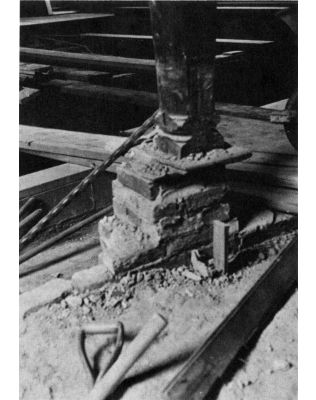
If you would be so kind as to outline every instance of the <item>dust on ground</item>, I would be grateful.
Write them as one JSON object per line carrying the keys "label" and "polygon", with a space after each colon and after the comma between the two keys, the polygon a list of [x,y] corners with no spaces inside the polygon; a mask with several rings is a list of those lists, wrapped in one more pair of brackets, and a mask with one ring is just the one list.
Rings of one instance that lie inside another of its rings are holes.
{"label": "dust on ground", "polygon": [[[130,379],[124,381],[112,398],[126,400],[161,400],[161,390],[182,366],[181,354],[187,356],[210,332],[216,328],[254,283],[267,269],[280,250],[292,239],[296,232],[288,232],[265,242],[256,251],[252,250],[244,254],[243,261],[246,267],[228,276],[218,274],[212,270],[212,265],[207,265],[210,273],[208,278],[203,278],[189,265],[170,270],[141,271],[123,276],[99,289],[83,293],[73,292],[59,303],[50,305],[28,316],[20,325],[20,399],[27,400],[59,400],[85,399],[89,391],[88,378],[79,356],[77,338],[77,329],[84,324],[91,322],[106,322],[116,320],[140,327],[156,310],[167,316],[169,323],[165,332],[147,351],[129,372]],[[285,306],[279,312],[257,340],[236,369],[222,383],[221,388],[216,396],[220,400],[259,399],[295,399],[297,395],[297,337],[296,333],[297,313],[297,297],[295,293]],[[149,366],[152,368],[166,364],[170,364],[154,374],[137,375]],[[100,345],[100,338],[91,338],[88,348],[89,354]]]}

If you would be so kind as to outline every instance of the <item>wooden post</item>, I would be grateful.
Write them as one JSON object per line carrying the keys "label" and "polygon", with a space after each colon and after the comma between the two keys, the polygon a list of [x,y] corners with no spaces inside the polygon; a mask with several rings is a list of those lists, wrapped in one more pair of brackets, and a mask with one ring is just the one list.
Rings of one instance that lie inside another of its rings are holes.
{"label": "wooden post", "polygon": [[156,143],[159,149],[164,152],[173,154],[178,158],[184,157],[191,153],[203,151],[218,147],[223,147],[224,142],[222,136],[215,130],[216,122],[214,116],[214,76],[216,33],[216,4],[211,2],[181,1],[153,1],[150,4],[156,65],[157,83],[160,110],[162,114],[158,121],[160,130]]}
{"label": "wooden post", "polygon": [[230,227],[229,223],[225,223],[216,219],[213,223],[213,255],[214,265],[217,270],[227,274],[228,271],[228,247],[229,231]]}

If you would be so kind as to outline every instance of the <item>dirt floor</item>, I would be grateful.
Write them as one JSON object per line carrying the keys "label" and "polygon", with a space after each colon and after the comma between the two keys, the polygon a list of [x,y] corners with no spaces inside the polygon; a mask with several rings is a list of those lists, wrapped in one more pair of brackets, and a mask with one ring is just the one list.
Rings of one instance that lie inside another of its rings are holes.
{"label": "dirt floor", "polygon": [[[79,356],[77,337],[78,328],[84,324],[119,320],[136,331],[156,310],[167,317],[169,323],[166,329],[129,372],[126,379],[112,396],[112,400],[149,400],[161,399],[161,390],[182,366],[184,361],[206,336],[218,326],[221,321],[236,305],[241,298],[267,269],[279,252],[296,234],[296,229],[290,228],[245,249],[242,258],[243,268],[228,276],[220,275],[214,271],[211,261],[208,266],[209,278],[201,278],[191,266],[185,266],[172,270],[156,270],[125,275],[99,289],[80,294],[75,291],[60,302],[41,309],[20,322],[20,400],[85,399],[89,391],[89,378]],[[262,399],[297,399],[297,294],[293,291],[284,305],[259,336],[254,338],[241,353],[238,359],[222,379],[212,397],[221,400]],[[87,339],[87,352],[92,356],[105,341],[103,336],[94,336]],[[98,365],[102,365],[109,355],[106,348],[99,358]],[[129,347],[127,342],[123,352]]]}

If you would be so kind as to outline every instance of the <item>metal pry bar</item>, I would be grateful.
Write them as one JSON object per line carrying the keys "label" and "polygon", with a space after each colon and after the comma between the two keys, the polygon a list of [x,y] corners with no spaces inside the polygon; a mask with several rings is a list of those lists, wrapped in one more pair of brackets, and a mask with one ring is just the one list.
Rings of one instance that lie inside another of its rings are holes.
{"label": "metal pry bar", "polygon": [[20,240],[19,245],[23,248],[25,244],[32,240],[43,228],[51,219],[57,215],[80,193],[87,188],[87,187],[100,173],[104,171],[120,157],[126,154],[129,149],[136,145],[139,138],[154,124],[155,120],[160,112],[158,109],[139,127],[134,132],[125,142],[114,151],[111,155],[92,171],[54,207]]}

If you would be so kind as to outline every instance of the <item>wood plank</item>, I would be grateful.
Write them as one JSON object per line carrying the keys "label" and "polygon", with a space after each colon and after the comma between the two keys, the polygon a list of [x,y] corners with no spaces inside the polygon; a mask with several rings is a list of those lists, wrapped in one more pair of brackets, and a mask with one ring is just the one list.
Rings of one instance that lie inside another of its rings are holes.
{"label": "wood plank", "polygon": [[45,128],[20,125],[20,150],[46,151],[48,153],[56,153],[68,156],[73,156],[93,160],[104,160],[104,158],[115,150],[124,142],[125,138],[123,137],[87,133]]}
{"label": "wood plank", "polygon": [[[23,152],[28,154],[42,157],[62,162],[74,164],[92,168],[101,164],[102,162],[101,160],[86,158],[67,155],[56,153],[51,152],[46,150],[40,150],[24,149]],[[116,169],[119,163],[115,163],[107,169],[107,172],[116,173]]]}
{"label": "wood plank", "polygon": [[72,68],[60,67],[55,66],[52,70],[50,76],[54,79],[63,79],[81,81],[97,84],[100,83],[105,83],[110,81],[111,75],[109,72],[102,71],[86,70]]}
{"label": "wood plank", "polygon": [[273,124],[267,121],[262,121],[254,119],[238,118],[226,115],[221,117],[221,120],[217,126],[218,129],[224,137],[227,142],[233,145],[239,146],[243,146],[251,151],[274,153],[283,153],[293,155],[297,155],[296,151],[290,144],[287,138],[282,125]]}
{"label": "wood plank", "polygon": [[40,90],[39,89],[27,88],[23,88],[23,89],[19,91],[19,103],[20,105],[24,105],[26,104],[38,96],[39,96],[40,92]]}
{"label": "wood plank", "polygon": [[[20,47],[20,60],[23,62],[27,62],[72,67],[90,68],[103,71],[109,68],[113,69],[126,70],[130,72],[137,71],[142,71],[155,72],[155,60],[151,59],[142,59],[114,56],[102,55],[98,54],[72,53],[61,51],[41,49],[36,48]],[[229,62],[233,59],[237,59],[243,55],[243,51],[232,51],[228,52],[225,52],[216,56],[216,62]]]}
{"label": "wood plank", "polygon": [[267,207],[283,212],[287,213],[298,214],[298,191],[293,189],[281,188],[261,184],[259,181],[257,184],[242,181],[238,181],[234,180],[228,180],[228,184],[233,192],[244,194],[244,195],[256,197],[262,200]]}
{"label": "wood plank", "polygon": [[252,156],[251,158],[244,161],[244,163],[268,165],[286,167],[298,167],[298,159],[297,154],[274,153],[268,152],[258,152],[254,151],[252,152]]}
{"label": "wood plank", "polygon": [[297,167],[288,167],[272,166],[256,164],[245,163],[241,162],[225,166],[227,170],[228,175],[228,179],[235,179],[238,181],[254,182],[255,183],[260,182],[260,184],[265,184],[274,186],[294,189],[298,190],[298,184]]}
{"label": "wood plank", "polygon": [[91,169],[86,167],[67,163],[50,168],[49,168],[22,176],[19,179],[19,195],[20,199],[37,195],[37,194],[48,190],[52,190],[59,186],[64,185],[71,183],[74,179],[77,180],[83,179]]}
{"label": "wood plank", "polygon": [[48,82],[43,84],[42,87],[47,88],[54,88],[58,89],[59,93],[64,93],[70,95],[83,97],[98,100],[102,100],[135,104],[145,107],[156,108],[158,105],[157,94],[143,91],[137,91],[123,88],[109,87],[105,86],[88,84],[72,80],[63,80],[53,79]]}
{"label": "wood plank", "polygon": [[[20,149],[30,153],[39,152],[46,153],[48,157],[54,158],[54,154],[63,155],[67,161],[67,157],[76,157],[93,162],[102,160],[124,142],[124,137],[76,132],[20,125]],[[278,125],[274,125],[265,121],[261,121],[223,116],[218,126],[219,131],[223,133],[226,140],[230,143],[247,148],[251,151],[264,152],[264,154],[255,154],[253,162],[256,163],[263,162],[267,164],[278,165],[286,163],[286,165],[297,165],[297,154],[288,142],[284,133]],[[278,153],[286,154],[280,157]]]}
{"label": "wood plank", "polygon": [[53,65],[58,65],[70,67],[92,68],[96,70],[105,71],[109,68],[131,71],[135,70],[155,72],[155,62],[154,60],[130,58],[94,54],[72,53],[61,51],[20,47],[20,59],[25,62],[42,63],[46,60],[45,63]]}
{"label": "wood plank", "polygon": [[[83,33],[78,36],[83,37],[81,38],[88,37],[104,39],[117,39],[122,40],[122,39],[130,41],[132,40],[136,41],[140,40],[152,42],[152,35],[145,35],[123,34],[99,33],[91,32],[93,33]],[[263,45],[275,43],[270,40],[263,40],[241,39],[217,38],[216,41],[217,43],[228,44],[237,44],[243,46]]]}
{"label": "wood plank", "polygon": [[106,13],[102,14],[96,13],[95,14],[91,13],[65,13],[58,15],[54,15],[39,17],[25,17],[20,19],[20,27],[33,26],[44,25],[58,23],[63,23],[81,21],[106,18],[114,17],[114,13]]}
{"label": "wood plank", "polygon": [[[152,92],[105,86],[81,82],[78,82],[77,79],[83,80],[90,79],[88,73],[83,72],[76,70],[64,68],[57,68],[56,72],[55,67],[50,77],[59,76],[67,76],[71,79],[51,79],[47,82],[40,83],[36,80],[33,82],[27,81],[23,84],[30,86],[52,88],[59,88],[61,93],[72,95],[105,100],[131,103],[147,107],[156,108],[158,105],[158,99],[157,94]],[[270,121],[272,115],[274,110],[251,106],[226,103],[215,103],[216,111],[221,115],[232,116],[242,118],[256,119],[264,121]],[[118,77],[127,74],[121,74],[112,76],[114,82]],[[95,70],[97,78],[98,73]],[[91,79],[95,76],[93,73]],[[71,71],[75,71],[73,75]]]}

